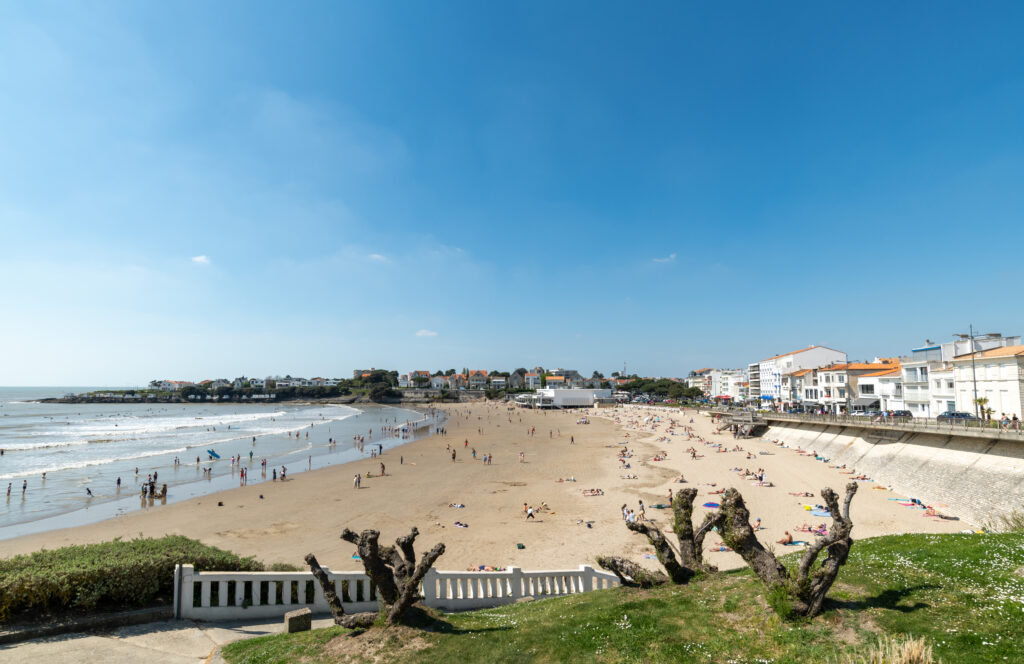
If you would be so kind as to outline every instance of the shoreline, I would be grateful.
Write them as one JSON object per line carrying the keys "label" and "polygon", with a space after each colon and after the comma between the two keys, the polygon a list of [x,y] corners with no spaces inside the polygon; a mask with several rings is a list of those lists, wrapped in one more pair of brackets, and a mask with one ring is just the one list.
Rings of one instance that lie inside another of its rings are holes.
{"label": "shoreline", "polygon": [[[430,435],[388,450],[378,459],[364,459],[301,473],[283,482],[261,482],[87,525],[3,540],[0,555],[9,556],[45,548],[126,537],[180,534],[270,563],[285,562],[302,566],[303,555],[313,551],[332,570],[359,570],[360,562],[351,559],[352,547],[338,538],[343,528],[377,528],[386,542],[418,526],[421,549],[443,540],[449,549],[439,562],[438,569],[466,569],[480,564],[545,569],[592,563],[596,554],[624,555],[646,566],[655,566],[647,540],[625,529],[619,507],[624,503],[635,509],[640,499],[648,506],[647,517],[668,530],[668,513],[652,506],[667,502],[667,490],[693,486],[700,491],[694,517],[699,523],[716,487],[738,486],[754,516],[764,518],[763,542],[772,542],[806,517],[801,502],[814,499],[789,496],[790,490],[818,491],[823,485],[841,488],[845,480],[826,466],[757,439],[737,440],[713,432],[712,418],[689,411],[655,412],[663,421],[652,426],[631,426],[652,411],[637,407],[580,411],[530,411],[493,403],[448,405],[447,436]],[[967,524],[932,523],[887,500],[890,492],[861,490],[855,501],[856,537],[908,532],[957,532]],[[747,463],[763,464],[775,484],[775,488],[749,487],[728,469]],[[738,453],[708,453],[706,446],[728,440],[761,455],[749,462]],[[736,553],[707,552],[707,561],[724,569],[743,566]],[[532,520],[524,519],[523,504],[551,506]],[[633,451],[628,471],[616,457],[624,446]],[[680,430],[686,427],[709,442],[702,444]],[[703,457],[692,461],[685,449],[694,446]],[[602,488],[603,495],[585,496],[583,489]],[[356,472],[362,475],[362,489],[352,488]],[[675,431],[667,433],[669,415],[677,420]],[[482,454],[495,455],[492,465],[482,464]],[[665,461],[653,460],[663,449],[669,453]],[[379,463],[386,464],[387,475],[379,477]],[[586,413],[591,424],[575,423]],[[683,473],[688,484],[672,482]],[[712,534],[708,547],[718,544]]]}
{"label": "shoreline", "polygon": [[[224,434],[237,434],[216,442],[188,443],[191,453],[207,457],[202,451],[208,447],[217,448],[225,457],[171,465],[169,456],[181,454],[175,450],[156,452],[139,459],[119,459],[75,468],[84,472],[96,496],[68,502],[69,497],[60,495],[69,481],[75,487],[76,478],[62,473],[57,469],[47,469],[49,484],[57,483],[57,494],[50,497],[43,507],[35,507],[35,513],[25,512],[22,520],[0,526],[0,553],[4,542],[24,536],[101,522],[105,520],[138,513],[158,511],[177,503],[239,488],[241,471],[244,467],[249,474],[247,483],[260,484],[277,466],[288,465],[291,473],[299,474],[358,460],[359,456],[369,453],[369,446],[364,453],[349,437],[330,446],[324,440],[297,442],[292,446],[280,448],[286,438],[281,434],[261,434],[259,452],[251,458],[234,463],[228,462],[226,449],[248,449],[249,432],[230,431],[230,425]],[[315,423],[320,427],[355,422],[367,417],[375,421],[365,423],[376,429],[377,414],[402,412],[406,423],[392,425],[402,428],[431,418],[429,409],[369,404],[360,407],[344,406],[348,415]],[[105,491],[97,487],[97,477],[113,481],[113,475],[123,474],[109,469],[134,462],[145,467],[142,476],[128,474],[123,488]],[[153,469],[160,471],[160,484],[167,484],[168,498],[142,498],[139,492],[140,481]],[[423,428],[413,429],[406,433],[396,432],[391,435],[371,439],[365,444],[374,447],[381,443],[391,450],[423,437]],[[7,506],[13,511],[19,504],[17,495],[7,497]],[[34,482],[38,471],[16,477],[19,484],[22,477]],[[162,458],[155,466],[143,462]],[[267,459],[267,467],[261,468],[260,461]],[[349,434],[356,433],[350,424]]]}

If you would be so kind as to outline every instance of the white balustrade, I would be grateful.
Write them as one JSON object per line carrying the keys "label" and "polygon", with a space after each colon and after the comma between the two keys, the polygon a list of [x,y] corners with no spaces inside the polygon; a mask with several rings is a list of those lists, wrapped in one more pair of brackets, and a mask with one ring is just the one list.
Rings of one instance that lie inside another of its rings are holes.
{"label": "white balustrade", "polygon": [[[175,572],[174,603],[176,617],[209,621],[278,617],[291,610],[308,607],[315,613],[327,613],[329,609],[321,588],[310,572],[195,572],[193,565],[178,565]],[[584,565],[575,570],[553,571],[525,571],[514,567],[499,572],[429,570],[423,581],[421,589],[424,603],[429,606],[451,611],[485,608],[509,604],[528,596],[537,599],[570,595],[620,585],[617,576]],[[376,593],[368,576],[361,572],[331,572],[324,568],[347,613],[372,612],[378,609]]]}

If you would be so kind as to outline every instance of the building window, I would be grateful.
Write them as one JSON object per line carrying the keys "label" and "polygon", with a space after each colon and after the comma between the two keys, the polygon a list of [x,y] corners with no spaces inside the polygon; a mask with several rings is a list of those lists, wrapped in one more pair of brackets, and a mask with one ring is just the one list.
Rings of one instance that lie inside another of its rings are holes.
{"label": "building window", "polygon": [[843,384],[841,383],[845,383],[845,375],[840,374],[840,375],[837,376],[837,382]]}
{"label": "building window", "polygon": [[859,387],[861,394],[869,395],[873,395],[875,392],[873,384],[861,384]]}
{"label": "building window", "polygon": [[845,398],[846,394],[846,392],[844,388],[839,388],[837,392],[838,397],[841,398]]}

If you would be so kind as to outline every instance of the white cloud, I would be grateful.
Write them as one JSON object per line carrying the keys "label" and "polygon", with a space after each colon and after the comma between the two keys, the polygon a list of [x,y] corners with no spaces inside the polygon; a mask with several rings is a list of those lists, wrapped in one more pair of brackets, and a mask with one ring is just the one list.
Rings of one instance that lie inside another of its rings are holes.
{"label": "white cloud", "polygon": [[385,263],[390,262],[390,259],[383,255],[375,253],[368,255],[368,258],[372,260]]}
{"label": "white cloud", "polygon": [[439,334],[435,331],[424,329],[416,331],[415,336],[422,337],[434,337]]}
{"label": "white cloud", "polygon": [[204,255],[199,255],[191,258],[192,262],[199,264],[206,265],[210,264],[210,260],[208,256]]}
{"label": "white cloud", "polygon": [[677,254],[672,252],[668,257],[661,258],[657,258],[651,259],[657,263],[667,263],[674,262],[676,258]]}

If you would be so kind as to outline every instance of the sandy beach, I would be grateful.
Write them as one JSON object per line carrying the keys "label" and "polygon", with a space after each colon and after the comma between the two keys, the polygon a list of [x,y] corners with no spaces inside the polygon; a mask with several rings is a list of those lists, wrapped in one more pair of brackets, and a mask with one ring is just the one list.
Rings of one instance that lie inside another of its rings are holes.
{"label": "sandy beach", "polygon": [[[776,542],[787,529],[798,540],[813,540],[814,535],[793,530],[803,524],[830,523],[828,518],[812,516],[803,506],[822,502],[817,492],[829,485],[840,493],[850,477],[822,462],[761,439],[733,440],[731,433],[714,433],[716,426],[709,415],[632,406],[596,411],[532,411],[495,403],[449,405],[447,432],[391,449],[381,457],[292,475],[284,482],[260,481],[254,467],[250,485],[83,526],[0,541],[0,556],[123,537],[181,534],[264,561],[303,565],[303,555],[313,551],[324,565],[337,570],[361,570],[351,545],[338,538],[342,529],[378,528],[388,542],[417,525],[420,550],[442,540],[448,549],[437,565],[440,569],[462,569],[479,565],[516,566],[528,569],[570,568],[589,563],[599,554],[626,555],[652,566],[657,562],[641,557],[652,549],[644,538],[625,529],[620,508],[624,503],[635,510],[643,500],[647,518],[668,527],[670,512],[649,506],[668,502],[668,489],[698,488],[697,505],[718,500],[713,491],[736,486],[743,494],[754,518],[762,518],[762,542]],[[855,538],[910,532],[956,532],[970,526],[962,522],[929,518],[890,499],[907,497],[862,481],[851,511]],[[742,560],[732,552],[710,552],[708,558],[723,569],[742,566]],[[764,469],[772,488],[741,478],[734,468]],[[525,519],[524,503],[540,509],[535,520]],[[627,470],[617,456],[626,447],[632,452]],[[705,541],[708,548],[721,543],[713,532]],[[587,489],[601,489],[604,495],[584,496]],[[355,474],[362,474],[361,489],[353,488]],[[715,444],[743,451],[716,452]],[[694,460],[686,450],[693,447],[700,456]],[[483,464],[484,454],[493,455],[493,463]],[[697,507],[697,521],[708,508]],[[815,497],[789,495],[807,491]],[[664,450],[666,460],[653,461]],[[586,414],[590,424],[577,423]],[[688,482],[674,482],[682,474]]]}

